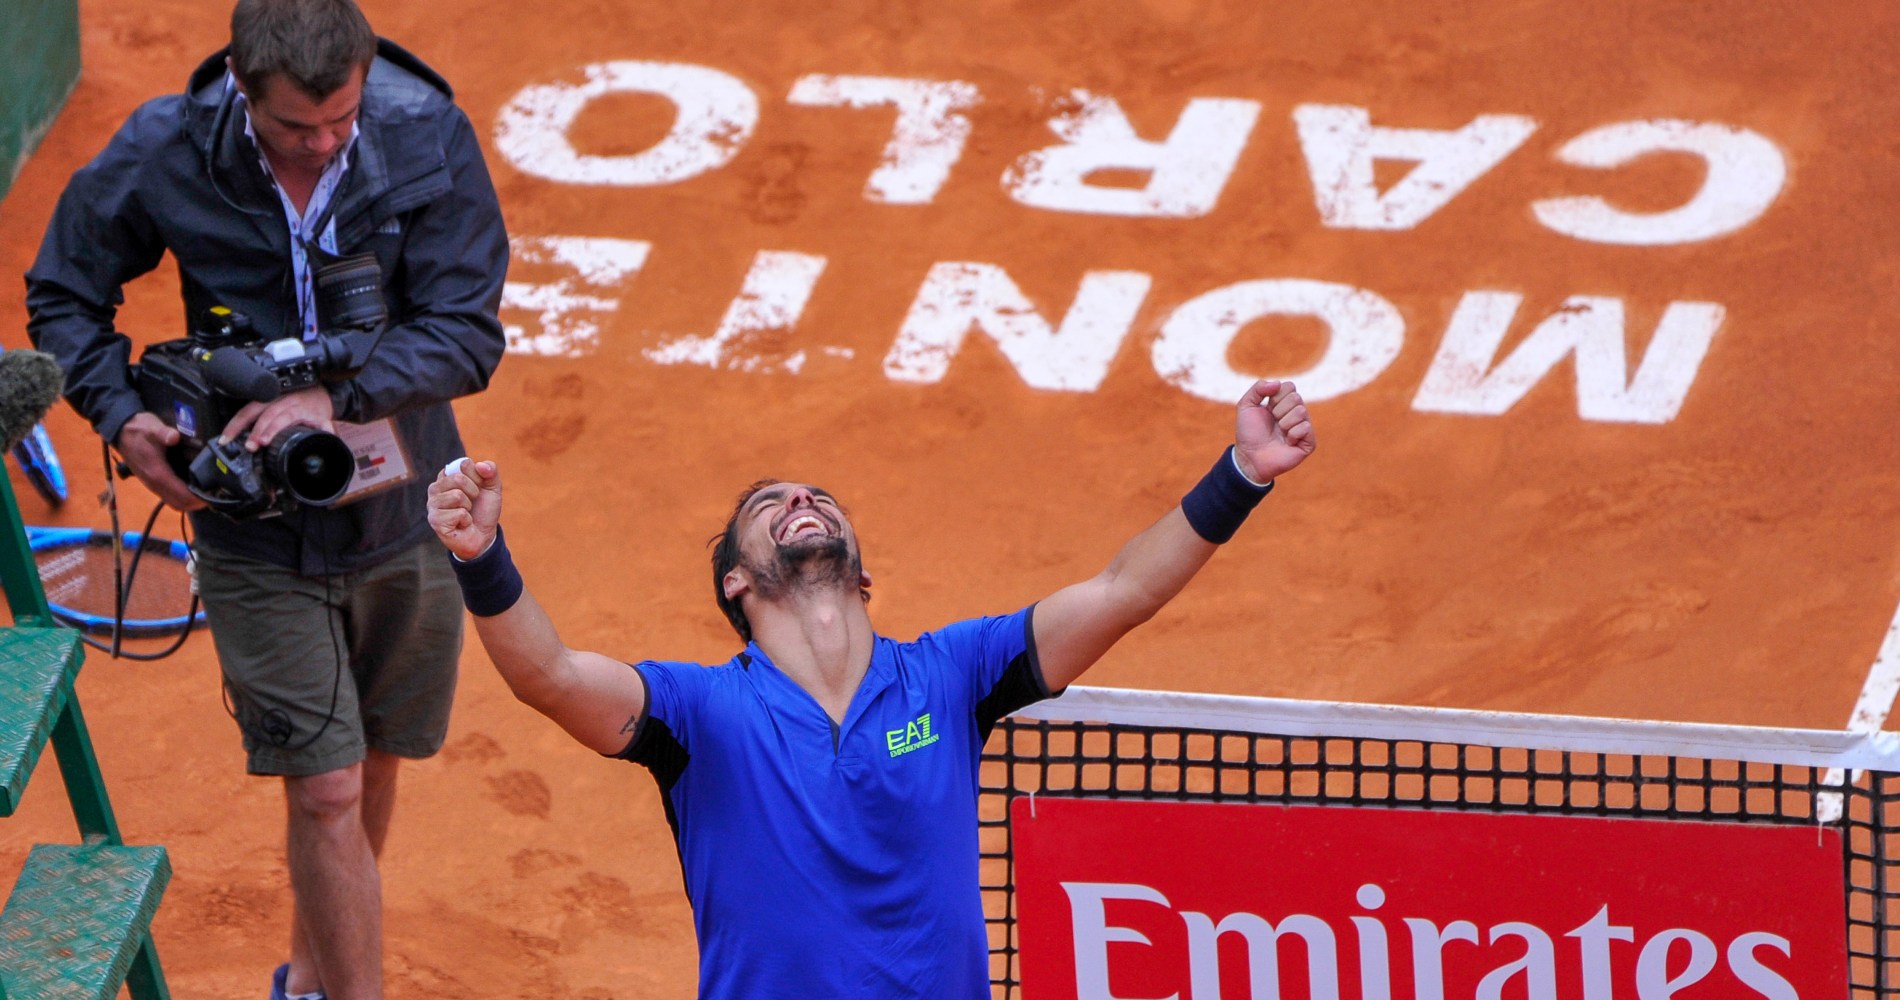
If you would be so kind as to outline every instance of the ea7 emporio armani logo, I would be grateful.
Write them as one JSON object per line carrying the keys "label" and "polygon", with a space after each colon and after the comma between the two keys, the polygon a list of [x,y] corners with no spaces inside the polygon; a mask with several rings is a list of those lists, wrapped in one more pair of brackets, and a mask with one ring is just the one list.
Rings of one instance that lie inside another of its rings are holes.
{"label": "ea7 emporio armani logo", "polygon": [[887,731],[886,736],[890,756],[894,758],[922,748],[938,741],[940,735],[932,733],[930,713],[924,713],[904,727]]}

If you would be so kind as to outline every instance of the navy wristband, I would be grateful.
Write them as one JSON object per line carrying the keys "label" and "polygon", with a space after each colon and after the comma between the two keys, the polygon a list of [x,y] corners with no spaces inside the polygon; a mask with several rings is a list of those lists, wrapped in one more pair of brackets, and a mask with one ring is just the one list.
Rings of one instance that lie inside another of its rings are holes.
{"label": "navy wristband", "polygon": [[512,560],[499,526],[496,537],[485,552],[470,560],[464,561],[450,555],[451,563],[463,595],[465,607],[477,617],[490,617],[507,611],[517,603],[524,590],[523,580]]}
{"label": "navy wristband", "polygon": [[1184,514],[1196,533],[1209,542],[1220,544],[1231,539],[1253,508],[1272,490],[1274,484],[1271,480],[1263,487],[1254,485],[1238,469],[1231,445],[1200,482],[1182,498],[1181,506]]}

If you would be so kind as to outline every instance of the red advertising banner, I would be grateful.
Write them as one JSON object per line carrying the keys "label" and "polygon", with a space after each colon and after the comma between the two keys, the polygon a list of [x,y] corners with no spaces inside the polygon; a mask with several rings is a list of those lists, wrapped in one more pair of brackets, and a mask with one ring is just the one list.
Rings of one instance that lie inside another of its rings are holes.
{"label": "red advertising banner", "polygon": [[1409,1000],[1841,1000],[1848,995],[1843,866],[1839,832],[1823,828],[1334,807],[1088,800],[1018,797],[1011,809],[1023,995],[1034,1000]]}

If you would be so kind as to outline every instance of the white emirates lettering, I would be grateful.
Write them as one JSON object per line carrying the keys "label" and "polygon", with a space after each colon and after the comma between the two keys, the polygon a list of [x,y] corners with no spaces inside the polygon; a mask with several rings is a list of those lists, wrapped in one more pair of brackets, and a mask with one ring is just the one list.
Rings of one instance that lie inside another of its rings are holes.
{"label": "white emirates lettering", "polygon": [[[1386,1000],[1391,994],[1387,920],[1377,913],[1385,903],[1385,891],[1375,884],[1360,886],[1355,898],[1367,914],[1350,917],[1355,933],[1345,946],[1329,920],[1312,914],[1288,914],[1274,920],[1243,910],[1215,918],[1199,911],[1178,911],[1161,891],[1136,883],[1061,882],[1070,905],[1076,997],[1080,1000],[1218,1000],[1237,997],[1282,1000],[1280,962],[1295,955],[1302,959],[1311,1000],[1341,1000],[1339,968],[1343,946],[1355,950],[1365,1000]],[[1492,964],[1475,989],[1476,1000],[1503,1000],[1504,996],[1541,1000],[1580,995],[1584,1000],[1613,1000],[1617,981],[1633,985],[1637,1000],[1668,1000],[1705,981],[1722,965],[1749,994],[1728,989],[1720,995],[1793,1000],[1799,995],[1785,977],[1762,963],[1757,954],[1766,948],[1792,958],[1789,940],[1762,930],[1737,935],[1721,950],[1707,933],[1687,928],[1665,929],[1643,940],[1632,961],[1615,962],[1610,942],[1635,943],[1634,928],[1613,923],[1606,903],[1591,918],[1560,936],[1575,939],[1581,994],[1560,980],[1556,940],[1545,928],[1523,921],[1502,921],[1482,931],[1469,920],[1453,920],[1442,926],[1420,917],[1401,918],[1410,946],[1410,976],[1418,1000],[1445,1000],[1444,953],[1449,946],[1468,946],[1505,959]],[[1109,923],[1107,902],[1147,904],[1167,911],[1182,923],[1188,948],[1180,980],[1187,988],[1159,998],[1124,997],[1111,992],[1110,943],[1154,947],[1150,938],[1136,928]],[[1244,941],[1248,986],[1245,992],[1224,986],[1219,942],[1230,933]],[[1298,938],[1302,949],[1283,952],[1283,939]]]}

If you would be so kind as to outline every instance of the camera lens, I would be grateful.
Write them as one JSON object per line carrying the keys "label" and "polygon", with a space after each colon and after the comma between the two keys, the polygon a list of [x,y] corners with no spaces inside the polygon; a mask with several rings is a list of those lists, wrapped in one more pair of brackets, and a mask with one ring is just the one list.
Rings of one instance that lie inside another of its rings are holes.
{"label": "camera lens", "polygon": [[354,475],[354,458],[347,445],[338,436],[305,426],[295,426],[278,435],[265,450],[267,477],[276,481],[301,504],[322,507],[333,503],[345,493]]}
{"label": "camera lens", "polygon": [[381,266],[374,254],[366,252],[337,260],[318,268],[314,278],[320,316],[328,327],[342,329],[379,330],[387,323],[388,317],[381,290]]}

